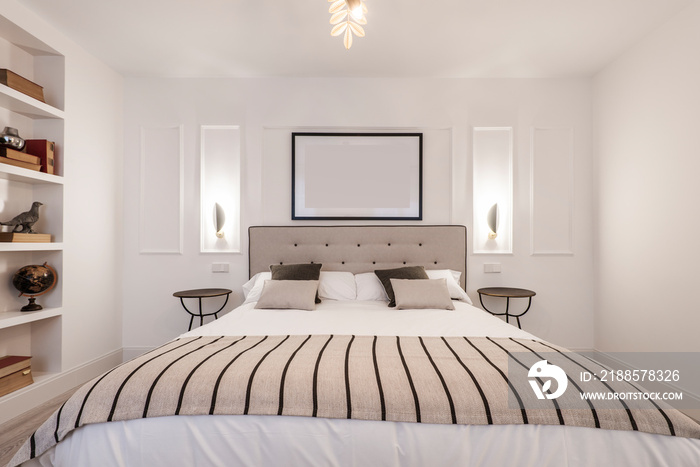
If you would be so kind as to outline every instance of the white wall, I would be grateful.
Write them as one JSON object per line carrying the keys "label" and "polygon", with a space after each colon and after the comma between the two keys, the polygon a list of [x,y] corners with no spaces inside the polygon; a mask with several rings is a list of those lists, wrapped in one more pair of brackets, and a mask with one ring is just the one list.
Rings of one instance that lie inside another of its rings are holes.
{"label": "white wall", "polygon": [[[127,78],[125,86],[125,132],[124,217],[125,227],[124,316],[124,346],[127,350],[154,347],[186,330],[189,319],[172,293],[178,290],[203,287],[230,287],[236,292],[232,305],[241,303],[240,286],[247,278],[247,240],[245,231],[240,255],[199,254],[199,124],[232,124],[241,126],[243,146],[242,226],[261,224],[290,224],[290,184],[291,174],[290,131],[314,129],[339,130],[404,129],[425,131],[426,139],[424,174],[424,224],[449,223],[465,224],[471,231],[472,215],[471,126],[512,126],[514,130],[514,255],[502,256],[469,255],[468,293],[478,304],[477,288],[490,285],[507,285],[531,288],[537,291],[532,310],[523,320],[524,328],[552,341],[574,348],[593,348],[592,237],[590,129],[590,80],[336,79],[171,79]],[[184,129],[184,250],[182,255],[139,255],[138,239],[140,127],[181,125]],[[530,256],[530,130],[532,126],[574,128],[575,204],[573,256]],[[211,274],[211,262],[230,262],[230,274]],[[483,262],[502,262],[502,274],[483,274]]]}
{"label": "white wall", "polygon": [[700,351],[700,315],[695,294],[698,287],[700,251],[695,244],[700,230],[697,205],[700,198],[698,137],[700,114],[700,4],[694,3],[598,74],[594,80],[595,131],[597,135],[596,164],[598,225],[597,230],[597,286],[599,293],[596,318],[596,348],[606,351]]}

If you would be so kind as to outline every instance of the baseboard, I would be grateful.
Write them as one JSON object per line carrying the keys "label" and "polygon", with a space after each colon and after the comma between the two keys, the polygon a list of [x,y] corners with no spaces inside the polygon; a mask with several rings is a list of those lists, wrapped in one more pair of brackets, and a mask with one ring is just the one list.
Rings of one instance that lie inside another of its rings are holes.
{"label": "baseboard", "polygon": [[0,399],[0,425],[55,397],[60,395],[96,377],[123,362],[123,355],[122,348],[114,351],[78,366],[47,378],[43,378],[28,386],[5,396]]}
{"label": "baseboard", "polygon": [[157,347],[124,347],[123,350],[123,361],[125,362],[131,360],[148,352],[155,349]]}

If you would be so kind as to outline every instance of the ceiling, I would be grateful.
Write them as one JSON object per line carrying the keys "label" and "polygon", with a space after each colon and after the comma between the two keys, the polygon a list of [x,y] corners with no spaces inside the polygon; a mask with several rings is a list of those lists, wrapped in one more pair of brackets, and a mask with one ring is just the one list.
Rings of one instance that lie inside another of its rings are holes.
{"label": "ceiling", "polygon": [[18,0],[124,76],[212,77],[293,76],[335,77],[573,77],[590,76],[694,0],[366,0],[368,12],[365,38],[355,38],[351,50],[344,49],[342,37],[330,37],[328,0],[52,0]]}

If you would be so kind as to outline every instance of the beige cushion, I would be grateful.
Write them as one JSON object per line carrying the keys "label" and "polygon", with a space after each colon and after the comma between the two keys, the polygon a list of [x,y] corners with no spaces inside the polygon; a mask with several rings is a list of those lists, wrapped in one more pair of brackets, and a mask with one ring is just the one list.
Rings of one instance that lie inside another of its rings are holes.
{"label": "beige cushion", "polygon": [[388,307],[392,307],[396,306],[394,293],[391,280],[392,278],[401,279],[429,279],[423,266],[408,266],[399,268],[392,269],[374,270],[375,273],[381,282],[389,299]]}
{"label": "beige cushion", "polygon": [[441,309],[454,310],[455,308],[448,291],[445,278],[432,280],[408,279],[390,279],[394,293],[397,309]]}
{"label": "beige cushion", "polygon": [[315,298],[319,281],[315,280],[267,280],[264,285],[261,296],[255,306],[256,309],[284,309],[315,310]]}
{"label": "beige cushion", "polygon": [[[272,280],[319,280],[322,264],[305,263],[303,264],[276,264],[270,265],[271,276]],[[317,293],[314,301],[317,303],[322,303]]]}

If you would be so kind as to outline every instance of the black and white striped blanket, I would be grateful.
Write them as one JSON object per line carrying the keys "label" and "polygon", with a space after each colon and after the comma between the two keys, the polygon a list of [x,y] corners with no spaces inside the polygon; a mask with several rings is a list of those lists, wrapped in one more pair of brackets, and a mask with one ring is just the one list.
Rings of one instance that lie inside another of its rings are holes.
{"label": "black and white striped blanket", "polygon": [[594,380],[588,388],[582,388],[571,373],[584,368],[591,370],[595,363],[547,343],[522,339],[475,337],[392,337],[329,335],[291,336],[197,337],[179,339],[117,367],[83,386],[33,434],[12,459],[12,466],[39,455],[60,441],[75,428],[88,424],[151,417],[210,414],[215,415],[281,415],[447,424],[538,424],[582,426],[618,430],[632,430],[678,436],[700,438],[700,426],[680,413],[649,401],[633,406],[623,400],[606,403],[586,402],[571,409],[556,399],[540,401],[543,405],[533,407],[536,397],[527,381],[516,381],[508,370],[509,362],[526,369],[545,354],[558,356],[556,363],[567,370],[571,384],[581,391],[617,391],[631,388],[614,388]]}

